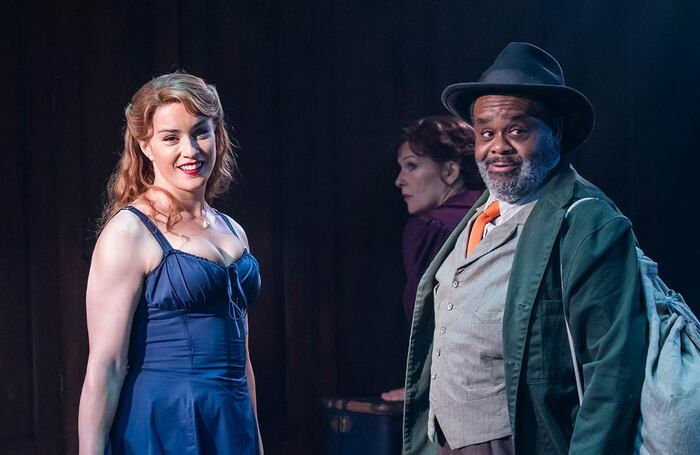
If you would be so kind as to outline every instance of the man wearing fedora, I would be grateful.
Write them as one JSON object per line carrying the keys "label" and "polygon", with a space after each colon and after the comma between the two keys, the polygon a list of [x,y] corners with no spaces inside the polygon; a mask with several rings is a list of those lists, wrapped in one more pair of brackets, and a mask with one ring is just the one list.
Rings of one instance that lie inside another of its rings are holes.
{"label": "man wearing fedora", "polygon": [[[476,132],[475,159],[488,189],[460,223],[427,270],[418,287],[408,354],[404,425],[404,451],[406,455],[434,453],[485,454],[618,454],[631,453],[646,352],[646,326],[632,225],[600,190],[577,174],[568,161],[569,154],[586,140],[594,125],[593,107],[584,95],[565,85],[561,67],[551,55],[528,43],[510,43],[476,83],[454,84],[445,89],[442,99],[447,109],[471,122]],[[581,368],[584,387],[579,405],[574,368]],[[564,318],[569,322],[578,366],[572,361]],[[576,207],[571,206],[582,198],[595,198]]]}

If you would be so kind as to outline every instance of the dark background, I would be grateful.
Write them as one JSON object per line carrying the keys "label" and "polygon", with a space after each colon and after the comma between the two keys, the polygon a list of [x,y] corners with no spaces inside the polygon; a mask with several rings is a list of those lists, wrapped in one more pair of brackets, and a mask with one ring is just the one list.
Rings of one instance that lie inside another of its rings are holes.
{"label": "dark background", "polygon": [[216,204],[241,222],[262,265],[263,293],[251,310],[251,356],[256,372],[262,432],[268,453],[318,453],[323,429],[319,405],[324,395],[369,396],[402,384],[407,333],[400,302],[403,279],[399,244],[406,211],[393,182],[397,168],[387,148],[400,125],[410,118],[445,112],[440,103],[441,90],[450,83],[475,80],[510,40],[530,41],[550,51],[564,67],[568,83],[584,92],[596,106],[597,126],[591,138],[573,159],[578,171],[604,189],[631,219],[645,252],[660,262],[662,277],[698,310],[700,288],[695,281],[697,242],[688,225],[696,216],[698,100],[699,3],[695,1],[423,1],[193,1],[52,2],[4,0],[0,17],[2,61],[2,235],[0,323],[0,454],[77,453],[77,409],[87,353],[84,307],[85,284],[104,185],[122,145],[123,109],[132,94],[151,77],[182,68],[216,84],[240,145],[241,182]]}

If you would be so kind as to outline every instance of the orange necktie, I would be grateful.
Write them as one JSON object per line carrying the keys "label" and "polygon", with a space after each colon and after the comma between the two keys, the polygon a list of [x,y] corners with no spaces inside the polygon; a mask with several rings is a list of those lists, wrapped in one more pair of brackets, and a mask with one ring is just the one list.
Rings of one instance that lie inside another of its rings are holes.
{"label": "orange necktie", "polygon": [[467,251],[467,256],[471,253],[483,237],[486,224],[487,224],[496,218],[500,216],[499,202],[496,200],[489,205],[483,213],[478,216],[473,225],[471,231],[468,242]]}

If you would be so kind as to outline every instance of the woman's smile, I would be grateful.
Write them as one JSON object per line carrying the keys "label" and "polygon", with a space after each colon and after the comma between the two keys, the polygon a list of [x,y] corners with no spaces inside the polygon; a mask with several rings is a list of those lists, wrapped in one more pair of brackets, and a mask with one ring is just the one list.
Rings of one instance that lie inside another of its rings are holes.
{"label": "woman's smile", "polygon": [[203,161],[195,161],[178,166],[178,168],[188,175],[195,175],[199,173],[203,165]]}

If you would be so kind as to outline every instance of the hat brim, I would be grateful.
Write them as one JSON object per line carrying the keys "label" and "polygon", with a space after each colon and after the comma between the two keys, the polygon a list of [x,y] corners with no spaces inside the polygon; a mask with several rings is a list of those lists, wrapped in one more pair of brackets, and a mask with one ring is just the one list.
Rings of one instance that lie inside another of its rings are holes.
{"label": "hat brim", "polygon": [[593,107],[589,100],[582,94],[576,90],[567,86],[536,84],[493,84],[476,82],[474,83],[461,83],[450,85],[443,91],[442,102],[449,111],[465,119],[468,123],[472,124],[470,108],[472,104],[477,98],[487,95],[515,95],[519,94],[533,96],[541,100],[547,108],[552,110],[555,115],[561,115],[563,119],[563,131],[561,147],[561,153],[569,153],[584,143],[589,136],[595,124],[595,117]]}

